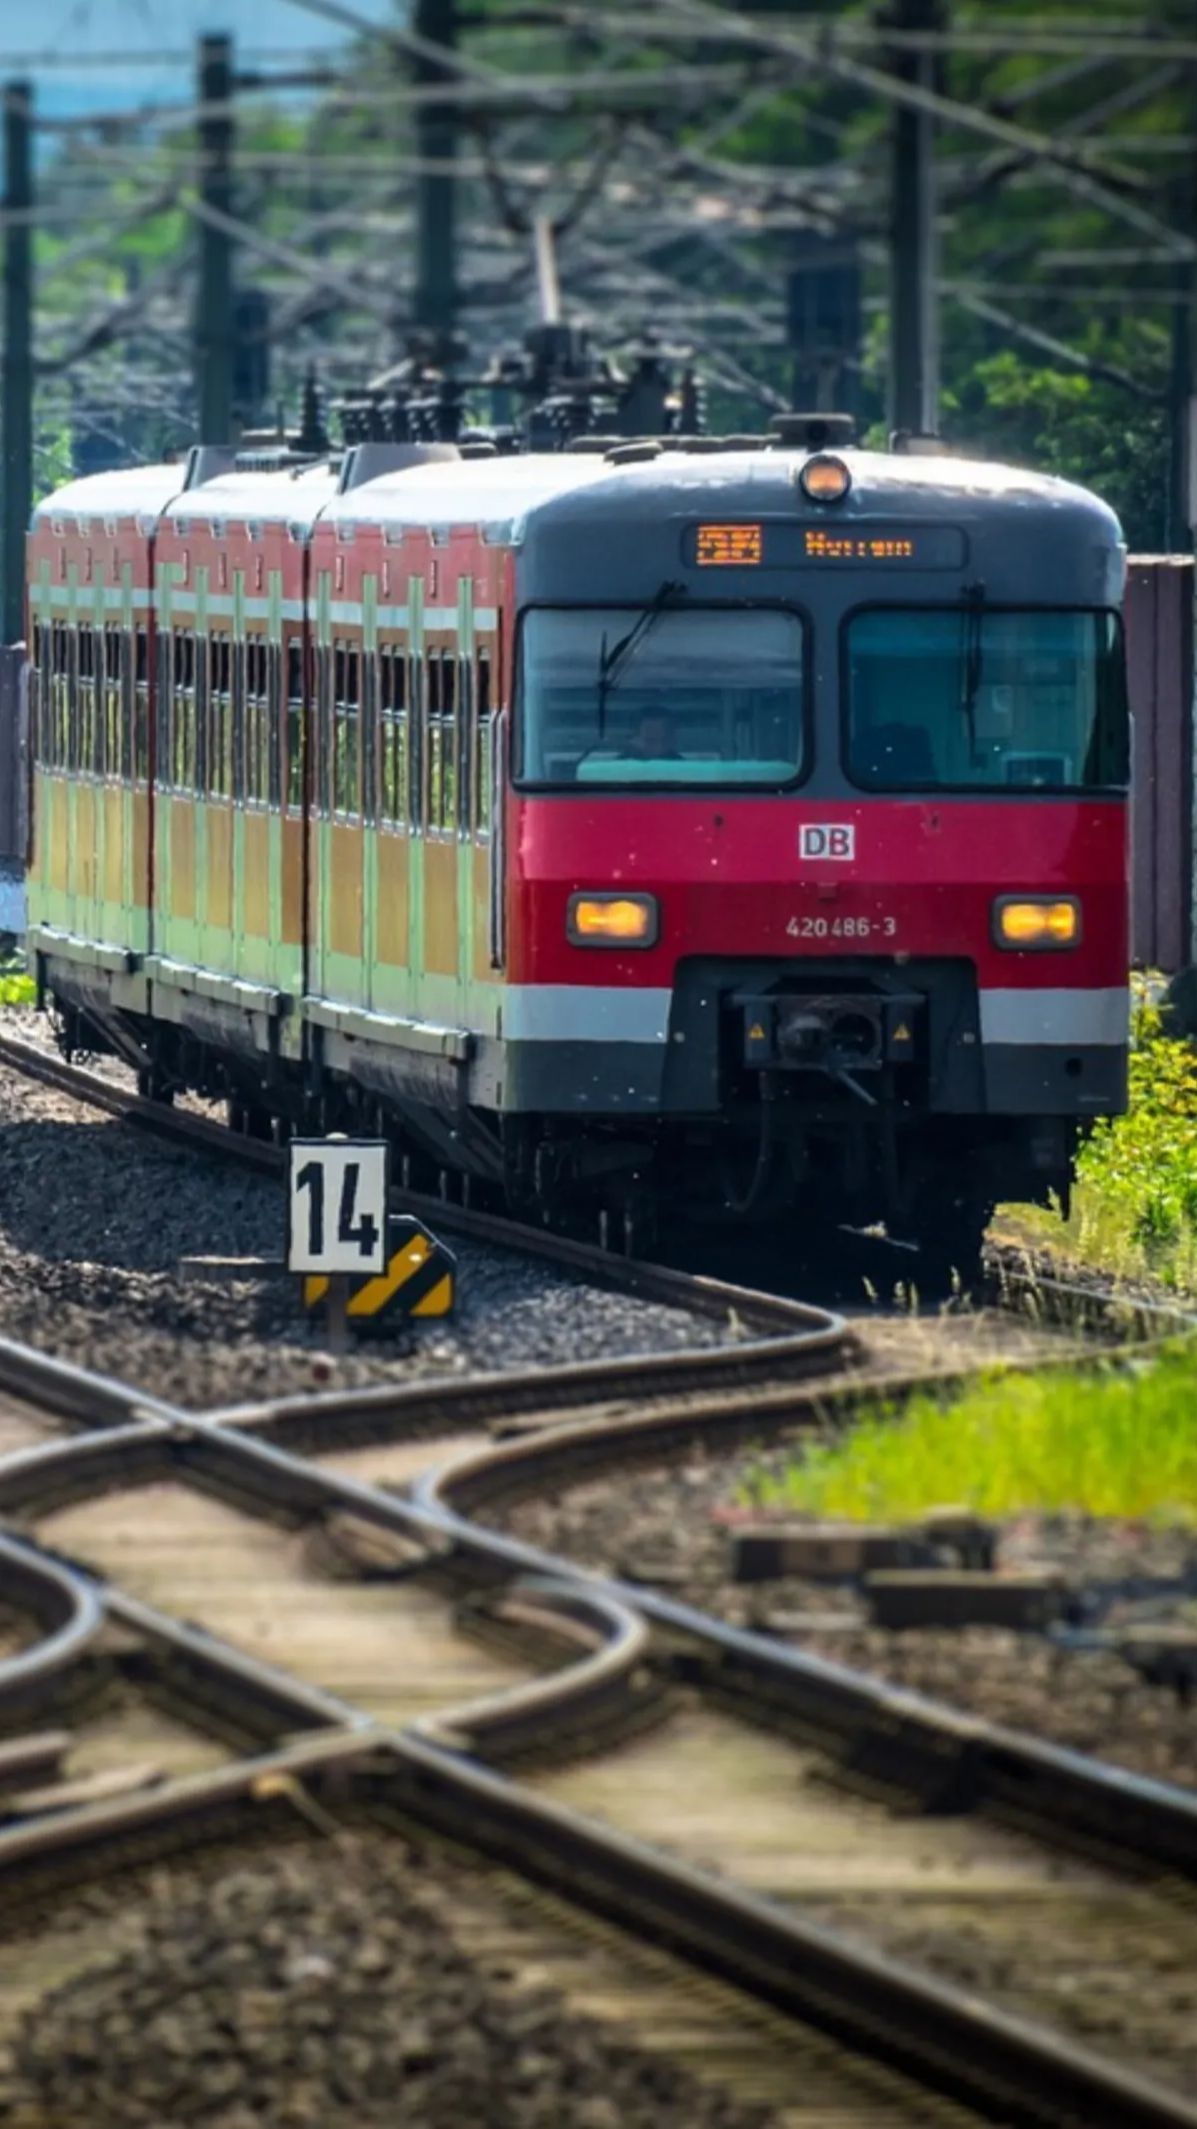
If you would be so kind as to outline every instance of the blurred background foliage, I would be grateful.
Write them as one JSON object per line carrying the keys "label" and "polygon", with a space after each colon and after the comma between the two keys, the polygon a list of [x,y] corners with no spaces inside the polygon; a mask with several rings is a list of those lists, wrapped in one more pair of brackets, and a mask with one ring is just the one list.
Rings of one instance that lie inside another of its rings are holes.
{"label": "blurred background foliage", "polygon": [[[466,106],[459,141],[459,280],[470,377],[536,317],[530,216],[555,215],[564,306],[615,354],[649,328],[670,345],[691,345],[708,377],[714,425],[758,429],[790,394],[784,287],[803,228],[851,232],[862,246],[866,332],[856,397],[866,430],[884,432],[888,110],[869,86],[788,61],[736,37],[738,8],[704,8],[688,36],[665,34],[674,0],[646,9],[460,0],[462,50],[473,68],[526,84],[594,81],[594,87],[518,110]],[[939,67],[939,88],[962,105],[1034,129],[1054,153],[1019,153],[948,120],[939,125],[943,432],[963,449],[1064,474],[1096,488],[1118,509],[1133,550],[1165,545],[1170,361],[1174,323],[1191,271],[1065,182],[1061,171],[1090,170],[1125,200],[1191,230],[1196,169],[1193,70],[1168,63],[1018,49],[954,51]],[[123,112],[50,136],[40,160],[38,489],[53,487],[71,462],[79,471],[183,448],[195,433],[190,357],[196,239],[193,130],[179,111]],[[337,84],[300,93],[246,91],[238,99],[236,216],[263,248],[239,247],[238,282],[270,293],[271,396],[293,409],[309,362],[333,394],[400,360],[410,329],[415,131],[406,51],[373,33],[344,47]],[[1021,0],[955,0],[950,17],[956,30],[1063,31],[1078,18]],[[1086,0],[1086,23],[1127,29],[1126,0]],[[1191,9],[1179,1],[1151,9],[1153,27],[1191,33]],[[873,23],[868,5],[824,7],[837,26]],[[796,16],[781,5],[754,11],[785,33]],[[864,64],[887,64],[882,47],[860,45]]]}

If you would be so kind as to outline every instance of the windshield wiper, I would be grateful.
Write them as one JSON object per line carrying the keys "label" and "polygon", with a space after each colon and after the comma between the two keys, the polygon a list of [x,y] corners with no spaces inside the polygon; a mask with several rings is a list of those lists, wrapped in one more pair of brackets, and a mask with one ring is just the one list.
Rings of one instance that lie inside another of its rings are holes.
{"label": "windshield wiper", "polygon": [[964,633],[961,708],[967,724],[971,766],[977,766],[976,706],[983,668],[983,586],[968,586]]}
{"label": "windshield wiper", "polygon": [[608,650],[605,630],[601,639],[597,680],[599,737],[604,736],[606,704],[609,695],[619,683],[642,643],[667,608],[686,595],[687,586],[682,582],[668,580],[662,583],[649,606],[640,613],[632,627]]}

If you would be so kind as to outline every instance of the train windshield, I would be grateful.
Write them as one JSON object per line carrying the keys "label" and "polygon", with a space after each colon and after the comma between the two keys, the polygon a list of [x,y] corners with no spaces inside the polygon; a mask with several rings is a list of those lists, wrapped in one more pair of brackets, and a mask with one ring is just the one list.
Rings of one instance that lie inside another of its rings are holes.
{"label": "train windshield", "polygon": [[1120,624],[1110,612],[994,611],[970,604],[950,610],[893,609],[858,611],[846,628],[848,771],[857,784],[876,789],[1105,789],[1125,787],[1129,773],[1129,732]]}
{"label": "train windshield", "polygon": [[694,608],[670,602],[668,585],[648,607],[636,608],[531,609],[523,617],[520,651],[520,780],[532,785],[775,786],[791,783],[804,771],[804,628],[797,614],[774,608]]}

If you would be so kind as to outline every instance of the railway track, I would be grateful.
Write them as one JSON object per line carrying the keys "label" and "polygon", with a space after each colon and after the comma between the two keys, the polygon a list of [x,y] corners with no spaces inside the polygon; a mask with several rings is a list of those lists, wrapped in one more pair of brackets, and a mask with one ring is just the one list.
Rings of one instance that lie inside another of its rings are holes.
{"label": "railway track", "polygon": [[[437,1203],[419,1207],[455,1231],[564,1262],[586,1278],[739,1321],[750,1334],[731,1346],[400,1388],[390,1385],[276,1400],[201,1418],[15,1345],[0,1343],[0,1378],[14,1404],[13,1454],[0,1463],[0,1511],[23,1531],[8,1559],[19,1583],[56,1551],[78,1601],[39,1650],[22,1650],[4,1723],[53,1716],[62,1682],[104,1625],[136,1649],[125,1669],[154,1688],[139,1734],[169,1778],[0,1833],[0,1868],[21,1877],[78,1852],[235,1815],[271,1781],[378,1801],[519,1862],[531,1876],[655,1938],[985,2118],[1040,2122],[1197,2121],[1174,2096],[1086,2056],[1072,2041],[933,1980],[934,1931],[913,1963],[877,1942],[877,1903],[948,1907],[958,1923],[979,1863],[986,1881],[976,1913],[1033,1916],[1040,1939],[1054,1898],[1060,1955],[1104,1900],[1117,1929],[1142,1929],[1145,1873],[1197,1873],[1197,1821],[1189,1798],[975,1721],[711,1620],[657,1592],[588,1573],[479,1525],[477,1514],[506,1493],[551,1485],[617,1453],[626,1461],[734,1429],[760,1433],[880,1392],[893,1398],[928,1381],[928,1367],[896,1369],[866,1352],[841,1315],[662,1267],[642,1266],[475,1210]],[[277,1168],[281,1152],[3,1037],[0,1060],[99,1108],[213,1154]],[[735,1885],[696,1867],[711,1856],[677,1825],[675,1799],[707,1767],[703,1809],[725,1808],[740,1775],[774,1828],[764,1862],[731,1846],[714,1859]],[[1013,1278],[1006,1299],[1120,1339],[1166,1336],[1179,1322],[1151,1308],[1113,1313],[1100,1297]],[[924,1838],[896,1842],[894,1800],[967,1823],[970,1836],[926,1883]],[[91,1717],[82,1764],[119,1787],[122,1711]],[[846,1893],[803,1877],[818,1853],[865,1856]],[[1042,1845],[1065,1831],[1089,1845],[1062,1895]],[[210,1729],[255,1754],[213,1766]],[[308,1732],[297,1768],[277,1740]],[[777,1873],[778,1843],[798,1869]],[[1136,1873],[1116,1898],[1110,1875]]]}
{"label": "railway track", "polygon": [[[659,1439],[710,1419],[693,1395],[483,1443],[478,1425],[515,1412],[528,1385],[451,1386],[473,1433],[448,1471],[418,1473],[431,1448],[411,1441],[411,1394],[370,1391],[202,1419],[18,1349],[0,1347],[0,1379],[61,1415],[71,1430],[0,1465],[0,1512],[16,1526],[0,1563],[39,1604],[50,1637],[0,1676],[5,1726],[52,1719],[66,1678],[103,1627],[133,1647],[132,1668],[173,1711],[234,1741],[245,1756],[104,1801],[31,1818],[0,1834],[0,1868],[13,1883],[138,1839],[221,1827],[273,1782],[296,1785],[318,1810],[346,1792],[518,1865],[533,1880],[638,1932],[986,2118],[1029,2122],[1194,2123],[1189,2103],[1077,2045],[824,1922],[809,1883],[784,1886],[732,1848],[702,1855],[676,1826],[679,1785],[706,1766],[705,1806],[735,1798],[735,1766],[755,1783],[754,1800],[791,1856],[872,1854],[841,1913],[914,1886],[908,1806],[960,1816],[972,1831],[933,1889],[951,1905],[982,1858],[990,1907],[1044,1917],[1051,1885],[1074,1930],[1103,1900],[1119,1927],[1139,1926],[1154,1875],[1197,1876],[1197,1799],[998,1730],[710,1620],[654,1592],[583,1572],[479,1525],[477,1511],[510,1484],[542,1483],[635,1427]],[[1067,1876],[1067,1900],[1042,1845],[1064,1837],[1089,1849]],[[467,1622],[491,1644],[485,1658],[451,1631],[464,1598]],[[951,1850],[939,1817],[919,1821],[922,1849]],[[349,1583],[327,1575],[329,1547],[363,1577]],[[366,1419],[366,1450],[346,1450],[346,1429]],[[815,1385],[780,1385],[792,1405]],[[1180,1905],[1171,1950],[1190,1926]]]}
{"label": "railway track", "polygon": [[[601,1245],[444,1198],[396,1189],[393,1203],[434,1220],[445,1232],[539,1258],[597,1284],[722,1318],[734,1307],[749,1327],[779,1333],[813,1327],[811,1308],[785,1291],[785,1279],[764,1289],[690,1269],[629,1258]],[[36,1042],[0,1032],[0,1066],[121,1121],[189,1149],[273,1175],[283,1172],[286,1148],[236,1130],[194,1106],[175,1106],[138,1094],[127,1068],[115,1064],[106,1072],[70,1062]],[[1114,1294],[1023,1268],[1026,1252],[1007,1245],[990,1283],[993,1303],[1012,1312],[1037,1314],[1044,1322],[1068,1329],[1102,1329],[1130,1341],[1191,1331],[1195,1318],[1184,1309],[1132,1294]],[[901,1285],[916,1259],[896,1247],[886,1259],[895,1281]],[[767,1280],[776,1280],[778,1266],[761,1257],[759,1265]],[[829,1332],[838,1313],[825,1308],[818,1312]]]}

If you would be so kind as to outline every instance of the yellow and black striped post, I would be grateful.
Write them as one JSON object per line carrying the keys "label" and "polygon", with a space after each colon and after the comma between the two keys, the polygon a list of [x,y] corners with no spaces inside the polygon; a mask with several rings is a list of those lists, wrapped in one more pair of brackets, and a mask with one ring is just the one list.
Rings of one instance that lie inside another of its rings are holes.
{"label": "yellow and black striped post", "polygon": [[[455,1302],[456,1258],[414,1215],[391,1215],[388,1222],[388,1259],[384,1272],[352,1281],[346,1314],[349,1322],[360,1328],[383,1328],[398,1317],[440,1317],[451,1313]],[[327,1275],[310,1275],[304,1278],[303,1295],[305,1309],[313,1311],[327,1304],[331,1282]]]}

